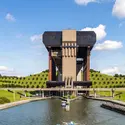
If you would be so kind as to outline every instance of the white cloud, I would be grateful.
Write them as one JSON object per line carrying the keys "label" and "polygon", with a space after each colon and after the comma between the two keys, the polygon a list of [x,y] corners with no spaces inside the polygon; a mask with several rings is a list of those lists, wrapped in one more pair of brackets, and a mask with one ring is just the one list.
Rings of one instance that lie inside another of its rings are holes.
{"label": "white cloud", "polygon": [[105,30],[106,26],[101,24],[97,27],[95,28],[93,28],[87,27],[81,30],[84,31],[94,31],[96,34],[97,40],[102,40],[104,37],[105,39],[105,37],[107,34]]}
{"label": "white cloud", "polygon": [[120,18],[125,18],[125,0],[116,0],[114,6],[113,7],[112,14],[117,17]]}
{"label": "white cloud", "polygon": [[30,40],[33,41],[33,42],[42,40],[42,34],[38,35],[34,35],[30,37]]}
{"label": "white cloud", "polygon": [[108,68],[101,71],[101,73],[106,74],[112,75],[116,74],[120,74],[120,69],[117,67],[111,67],[113,68]]}
{"label": "white cloud", "polygon": [[5,18],[5,19],[9,21],[14,22],[15,20],[14,16],[9,13],[8,12]]}
{"label": "white cloud", "polygon": [[4,76],[24,76],[20,74],[21,73],[16,72],[14,68],[10,68],[5,66],[0,66],[0,74]]}
{"label": "white cloud", "polygon": [[8,69],[8,67],[4,66],[0,66],[0,71],[7,71]]}
{"label": "white cloud", "polygon": [[86,7],[87,4],[96,2],[97,3],[110,2],[115,1],[113,0],[73,0],[77,3],[75,4],[81,5],[85,5]]}
{"label": "white cloud", "polygon": [[0,66],[0,73],[11,72],[15,71],[14,70],[13,68],[9,68],[5,66]]}
{"label": "white cloud", "polygon": [[75,2],[79,5],[87,5],[89,3],[93,2],[97,2],[97,0],[75,0]]}
{"label": "white cloud", "polygon": [[122,48],[123,46],[122,42],[118,41],[115,41],[107,40],[102,43],[100,43],[96,44],[94,50],[112,50]]}

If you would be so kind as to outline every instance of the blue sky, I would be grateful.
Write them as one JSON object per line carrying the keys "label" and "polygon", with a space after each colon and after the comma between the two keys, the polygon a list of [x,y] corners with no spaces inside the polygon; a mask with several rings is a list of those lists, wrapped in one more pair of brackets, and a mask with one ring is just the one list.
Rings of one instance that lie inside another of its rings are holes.
{"label": "blue sky", "polygon": [[112,74],[117,73],[121,73],[125,74],[125,55],[124,57],[125,49],[124,50],[125,42],[125,0],[36,0],[38,1],[32,0],[2,0],[0,4],[0,73],[4,75],[10,75],[25,76],[30,74],[37,73],[48,68],[48,54],[42,42],[42,35],[46,30],[51,31],[61,30],[70,28],[78,30],[94,30],[97,35],[97,42],[94,48],[91,53],[91,68],[99,70],[103,73]]}

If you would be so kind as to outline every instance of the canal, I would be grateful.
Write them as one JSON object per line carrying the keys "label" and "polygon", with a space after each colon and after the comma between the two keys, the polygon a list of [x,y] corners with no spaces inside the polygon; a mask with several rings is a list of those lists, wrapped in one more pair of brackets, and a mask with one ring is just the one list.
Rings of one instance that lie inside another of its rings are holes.
{"label": "canal", "polygon": [[103,102],[97,101],[84,99],[73,101],[75,102],[71,102],[71,110],[68,112],[66,112],[62,107],[61,109],[61,104],[60,100],[56,99],[48,100],[46,100],[33,102],[25,104],[15,107],[9,109],[3,110],[0,111],[0,125],[55,125],[58,123],[72,121],[72,120],[83,125],[123,125],[125,122],[125,116],[108,110],[101,108],[100,105]]}

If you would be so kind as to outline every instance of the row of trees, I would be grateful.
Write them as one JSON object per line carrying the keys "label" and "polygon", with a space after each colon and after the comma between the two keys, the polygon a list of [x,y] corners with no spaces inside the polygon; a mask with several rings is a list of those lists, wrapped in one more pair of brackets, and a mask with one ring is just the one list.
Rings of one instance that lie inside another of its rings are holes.
{"label": "row of trees", "polygon": [[[125,77],[125,75],[121,74],[115,74],[114,77]],[[96,72],[100,73],[100,71],[97,71],[93,69],[90,69],[91,74],[92,72]]]}
{"label": "row of trees", "polygon": [[115,74],[114,77],[125,77],[125,75],[119,74]]}
{"label": "row of trees", "polygon": [[40,85],[36,84],[38,85],[25,85],[11,84],[2,84],[1,83],[0,88],[45,88],[47,86],[44,84]]}

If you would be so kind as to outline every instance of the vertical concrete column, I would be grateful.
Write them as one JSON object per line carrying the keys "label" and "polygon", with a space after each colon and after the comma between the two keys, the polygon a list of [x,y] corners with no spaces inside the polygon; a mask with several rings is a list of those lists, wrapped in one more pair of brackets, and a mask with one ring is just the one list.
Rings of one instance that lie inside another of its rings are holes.
{"label": "vertical concrete column", "polygon": [[68,77],[67,79],[66,75],[64,79],[65,83],[65,88],[67,88]]}
{"label": "vertical concrete column", "polygon": [[83,69],[82,73],[83,71],[82,77],[82,81],[84,81],[84,63],[83,65]]}
{"label": "vertical concrete column", "polygon": [[48,80],[51,81],[52,81],[52,60],[51,53],[51,49],[49,49],[49,69]]}
{"label": "vertical concrete column", "polygon": [[63,90],[63,92],[63,98],[65,95]]}
{"label": "vertical concrete column", "polygon": [[78,96],[78,90],[76,90],[76,96]]}
{"label": "vertical concrete column", "polygon": [[51,49],[49,51],[49,73],[48,78],[49,76],[48,80],[51,81],[56,81],[56,66],[51,54],[52,54]]}
{"label": "vertical concrete column", "polygon": [[96,90],[94,88],[93,92],[94,90],[94,96],[96,99],[97,93],[96,95]]}
{"label": "vertical concrete column", "polygon": [[44,98],[44,91],[42,91],[42,98]]}
{"label": "vertical concrete column", "polygon": [[71,88],[74,88],[73,84],[73,80],[71,80]]}
{"label": "vertical concrete column", "polygon": [[49,95],[48,95],[50,98],[50,93],[51,93],[49,90]]}
{"label": "vertical concrete column", "polygon": [[112,91],[112,98],[114,98],[115,93],[114,89],[110,90]]}
{"label": "vertical concrete column", "polygon": [[26,98],[26,91],[24,91],[25,96]]}
{"label": "vertical concrete column", "polygon": [[86,67],[86,81],[89,81],[90,79],[90,46],[88,46],[87,49],[87,54]]}
{"label": "vertical concrete column", "polygon": [[[62,51],[65,51],[63,52],[62,53],[63,57],[62,55],[62,79],[64,82],[64,80],[72,77],[72,80],[75,81],[76,81],[76,57],[77,53],[76,52],[76,48],[74,47],[76,45],[76,30],[63,30],[62,35],[62,45],[64,45]],[[68,86],[69,85],[69,81],[67,81]],[[75,45],[73,46],[71,45]]]}
{"label": "vertical concrete column", "polygon": [[86,59],[87,61],[86,56],[83,61],[83,81],[86,81],[86,67],[87,69],[86,65],[87,67],[86,61]]}
{"label": "vertical concrete column", "polygon": [[39,92],[41,98],[41,89]]}
{"label": "vertical concrete column", "polygon": [[76,97],[76,91],[75,89],[72,93],[72,95]]}
{"label": "vertical concrete column", "polygon": [[15,91],[14,89],[13,96],[15,102],[16,100],[16,96]]}
{"label": "vertical concrete column", "polygon": [[65,44],[63,42],[62,44],[63,48],[62,49],[62,57],[66,56],[65,55],[65,49],[64,48]]}
{"label": "vertical concrete column", "polygon": [[[56,67],[55,63],[53,59],[51,59],[52,61],[52,75],[51,73],[52,77],[52,81],[56,81]],[[51,56],[51,58],[52,58],[52,57]]]}

